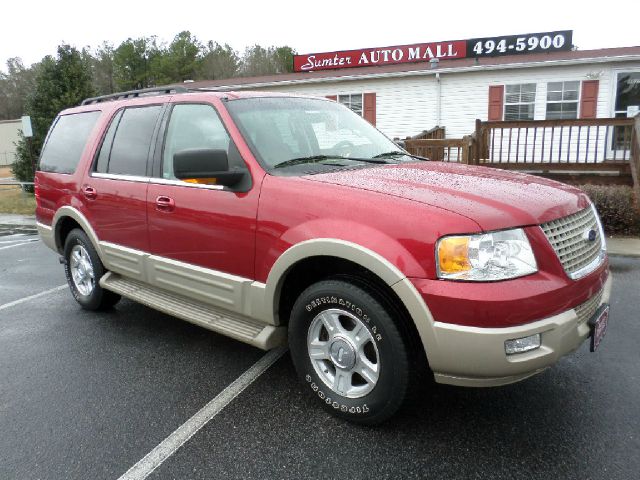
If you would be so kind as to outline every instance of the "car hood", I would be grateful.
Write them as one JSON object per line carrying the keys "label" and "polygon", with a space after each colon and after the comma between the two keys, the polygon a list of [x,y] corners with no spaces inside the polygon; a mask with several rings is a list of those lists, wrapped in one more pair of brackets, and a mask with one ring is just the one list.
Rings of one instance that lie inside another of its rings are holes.
{"label": "car hood", "polygon": [[408,199],[448,210],[465,216],[477,222],[483,230],[491,230],[542,223],[571,214],[590,205],[588,197],[577,188],[554,181],[530,175],[484,167],[471,166],[441,162],[423,162],[419,163],[388,165],[304,176],[308,180],[339,185],[366,190]]}

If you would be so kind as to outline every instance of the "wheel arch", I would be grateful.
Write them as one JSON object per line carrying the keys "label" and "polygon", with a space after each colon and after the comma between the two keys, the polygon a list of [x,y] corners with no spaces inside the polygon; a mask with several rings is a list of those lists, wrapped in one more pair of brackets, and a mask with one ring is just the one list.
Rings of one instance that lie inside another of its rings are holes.
{"label": "wheel arch", "polygon": [[52,221],[55,245],[58,252],[62,254],[64,247],[64,242],[69,232],[75,228],[79,228],[86,233],[101,260],[104,263],[103,255],[100,246],[98,238],[86,217],[81,212],[74,208],[69,206],[64,206],[57,211]]}
{"label": "wheel arch", "polygon": [[291,276],[315,259],[334,259],[342,268],[338,269],[337,274],[350,273],[344,271],[345,265],[356,267],[371,275],[393,300],[399,302],[398,307],[403,309],[419,335],[422,348],[427,355],[437,347],[433,327],[434,319],[422,297],[407,277],[391,262],[376,252],[357,244],[339,239],[322,238],[301,242],[291,247],[281,255],[270,270],[265,287],[265,310],[271,313],[276,324],[285,324],[289,318],[282,318],[288,307],[286,294],[283,290]]}

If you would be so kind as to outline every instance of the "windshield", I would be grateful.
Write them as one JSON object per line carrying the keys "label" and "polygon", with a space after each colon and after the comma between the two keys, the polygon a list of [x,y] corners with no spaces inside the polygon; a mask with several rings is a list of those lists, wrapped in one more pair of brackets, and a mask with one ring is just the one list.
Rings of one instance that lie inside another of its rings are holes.
{"label": "windshield", "polygon": [[226,106],[254,154],[268,171],[281,174],[322,172],[331,169],[347,167],[361,167],[383,163],[395,163],[409,159],[401,149],[361,117],[344,106],[335,102],[321,99],[286,97],[259,97],[228,101]]}

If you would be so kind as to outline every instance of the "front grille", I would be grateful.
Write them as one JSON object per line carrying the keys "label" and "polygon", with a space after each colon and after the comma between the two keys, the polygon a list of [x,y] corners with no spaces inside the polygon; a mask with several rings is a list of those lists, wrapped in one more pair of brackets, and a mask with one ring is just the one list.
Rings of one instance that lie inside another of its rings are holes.
{"label": "front grille", "polygon": [[[601,263],[596,261],[600,257],[604,239],[601,236],[597,218],[594,209],[588,207],[576,213],[556,220],[554,220],[540,225],[546,236],[556,253],[566,273],[573,279],[581,278],[595,269]],[[596,234],[594,241],[587,239],[587,232],[594,230]],[[585,269],[590,264],[593,268]]]}
{"label": "front grille", "polygon": [[578,318],[578,325],[582,324],[591,318],[597,309],[600,304],[603,294],[603,290],[600,291],[583,303],[574,308]]}

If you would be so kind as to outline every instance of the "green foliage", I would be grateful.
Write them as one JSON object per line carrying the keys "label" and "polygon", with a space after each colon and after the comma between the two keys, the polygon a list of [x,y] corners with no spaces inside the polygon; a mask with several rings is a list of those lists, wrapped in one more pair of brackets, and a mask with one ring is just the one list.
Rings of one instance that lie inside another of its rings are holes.
{"label": "green foliage", "polygon": [[276,69],[276,73],[289,73],[293,72],[293,58],[297,53],[295,50],[287,46],[281,47],[272,47],[272,52],[274,65]]}
{"label": "green foliage", "polygon": [[146,88],[155,85],[155,74],[156,66],[160,52],[157,46],[156,37],[142,37],[134,40],[130,38],[124,41],[119,47],[115,49],[113,56],[113,76],[117,91],[123,91]]}
{"label": "green foliage", "polygon": [[243,76],[259,76],[284,73],[293,71],[293,56],[296,52],[288,46],[280,47],[273,47],[264,48],[258,45],[254,45],[246,48],[242,61],[241,72]]}
{"label": "green foliage", "polygon": [[608,235],[640,235],[640,211],[638,204],[635,200],[632,188],[625,186],[582,185],[580,188],[589,196],[594,203],[601,217],[605,231]]}
{"label": "green foliage", "polygon": [[57,58],[48,56],[43,59],[38,70],[33,91],[27,98],[25,112],[31,119],[33,130],[33,136],[29,142],[22,136],[17,144],[16,161],[12,168],[14,174],[17,179],[23,181],[33,181],[33,160],[39,156],[46,134],[53,120],[60,111],[79,104],[82,100],[95,94],[91,77],[91,69],[87,59],[76,49],[68,45],[60,45],[57,50]]}
{"label": "green foliage", "polygon": [[[91,78],[92,94],[101,95],[168,84],[181,83],[187,80],[210,80],[246,76],[268,75],[292,72],[294,50],[287,46],[265,48],[257,45],[247,48],[242,56],[227,44],[209,41],[205,45],[188,31],[181,31],[168,45],[159,42],[156,37],[129,38],[116,47],[105,41],[94,50],[84,49],[80,52],[67,45],[63,45],[56,58],[47,56],[39,63],[25,67],[20,58],[12,58],[7,61],[6,72],[0,71],[0,120],[18,118],[28,112],[28,97],[37,89],[47,91],[57,100],[49,105],[48,111],[39,116],[43,121],[35,120],[39,129],[46,128],[54,110],[76,98],[77,91],[66,91],[59,78],[46,76],[67,62],[71,77],[87,73],[86,66]],[[47,73],[40,75],[40,69],[45,69]],[[40,83],[36,87],[36,77]]]}
{"label": "green foliage", "polygon": [[157,57],[155,65],[156,79],[157,84],[164,84],[182,82],[185,80],[195,80],[199,71],[202,60],[202,52],[203,48],[197,38],[192,36],[189,31],[183,31],[178,34],[167,48],[160,51]]}
{"label": "green foliage", "polygon": [[[30,140],[25,138],[20,131],[19,136],[19,140],[16,144],[16,161],[12,164],[11,168],[13,176],[18,180],[28,182],[33,181],[34,175],[34,162],[36,161],[36,157],[33,152],[30,143],[29,145]],[[33,189],[29,186],[25,187],[26,191],[33,191]]]}
{"label": "green foliage", "polygon": [[24,66],[20,58],[15,57],[7,60],[7,74],[0,72],[0,120],[13,119],[19,118],[23,115],[27,95],[32,90],[37,69],[37,64],[28,68]]}
{"label": "green foliage", "polygon": [[103,42],[101,46],[96,49],[90,60],[91,61],[93,84],[96,91],[97,95],[107,95],[115,92],[114,65],[114,59],[115,51],[113,45],[107,42]]}
{"label": "green foliage", "polygon": [[240,68],[240,59],[237,53],[227,44],[221,45],[216,42],[209,41],[204,51],[197,78],[202,79],[220,79],[231,78],[237,76]]}

